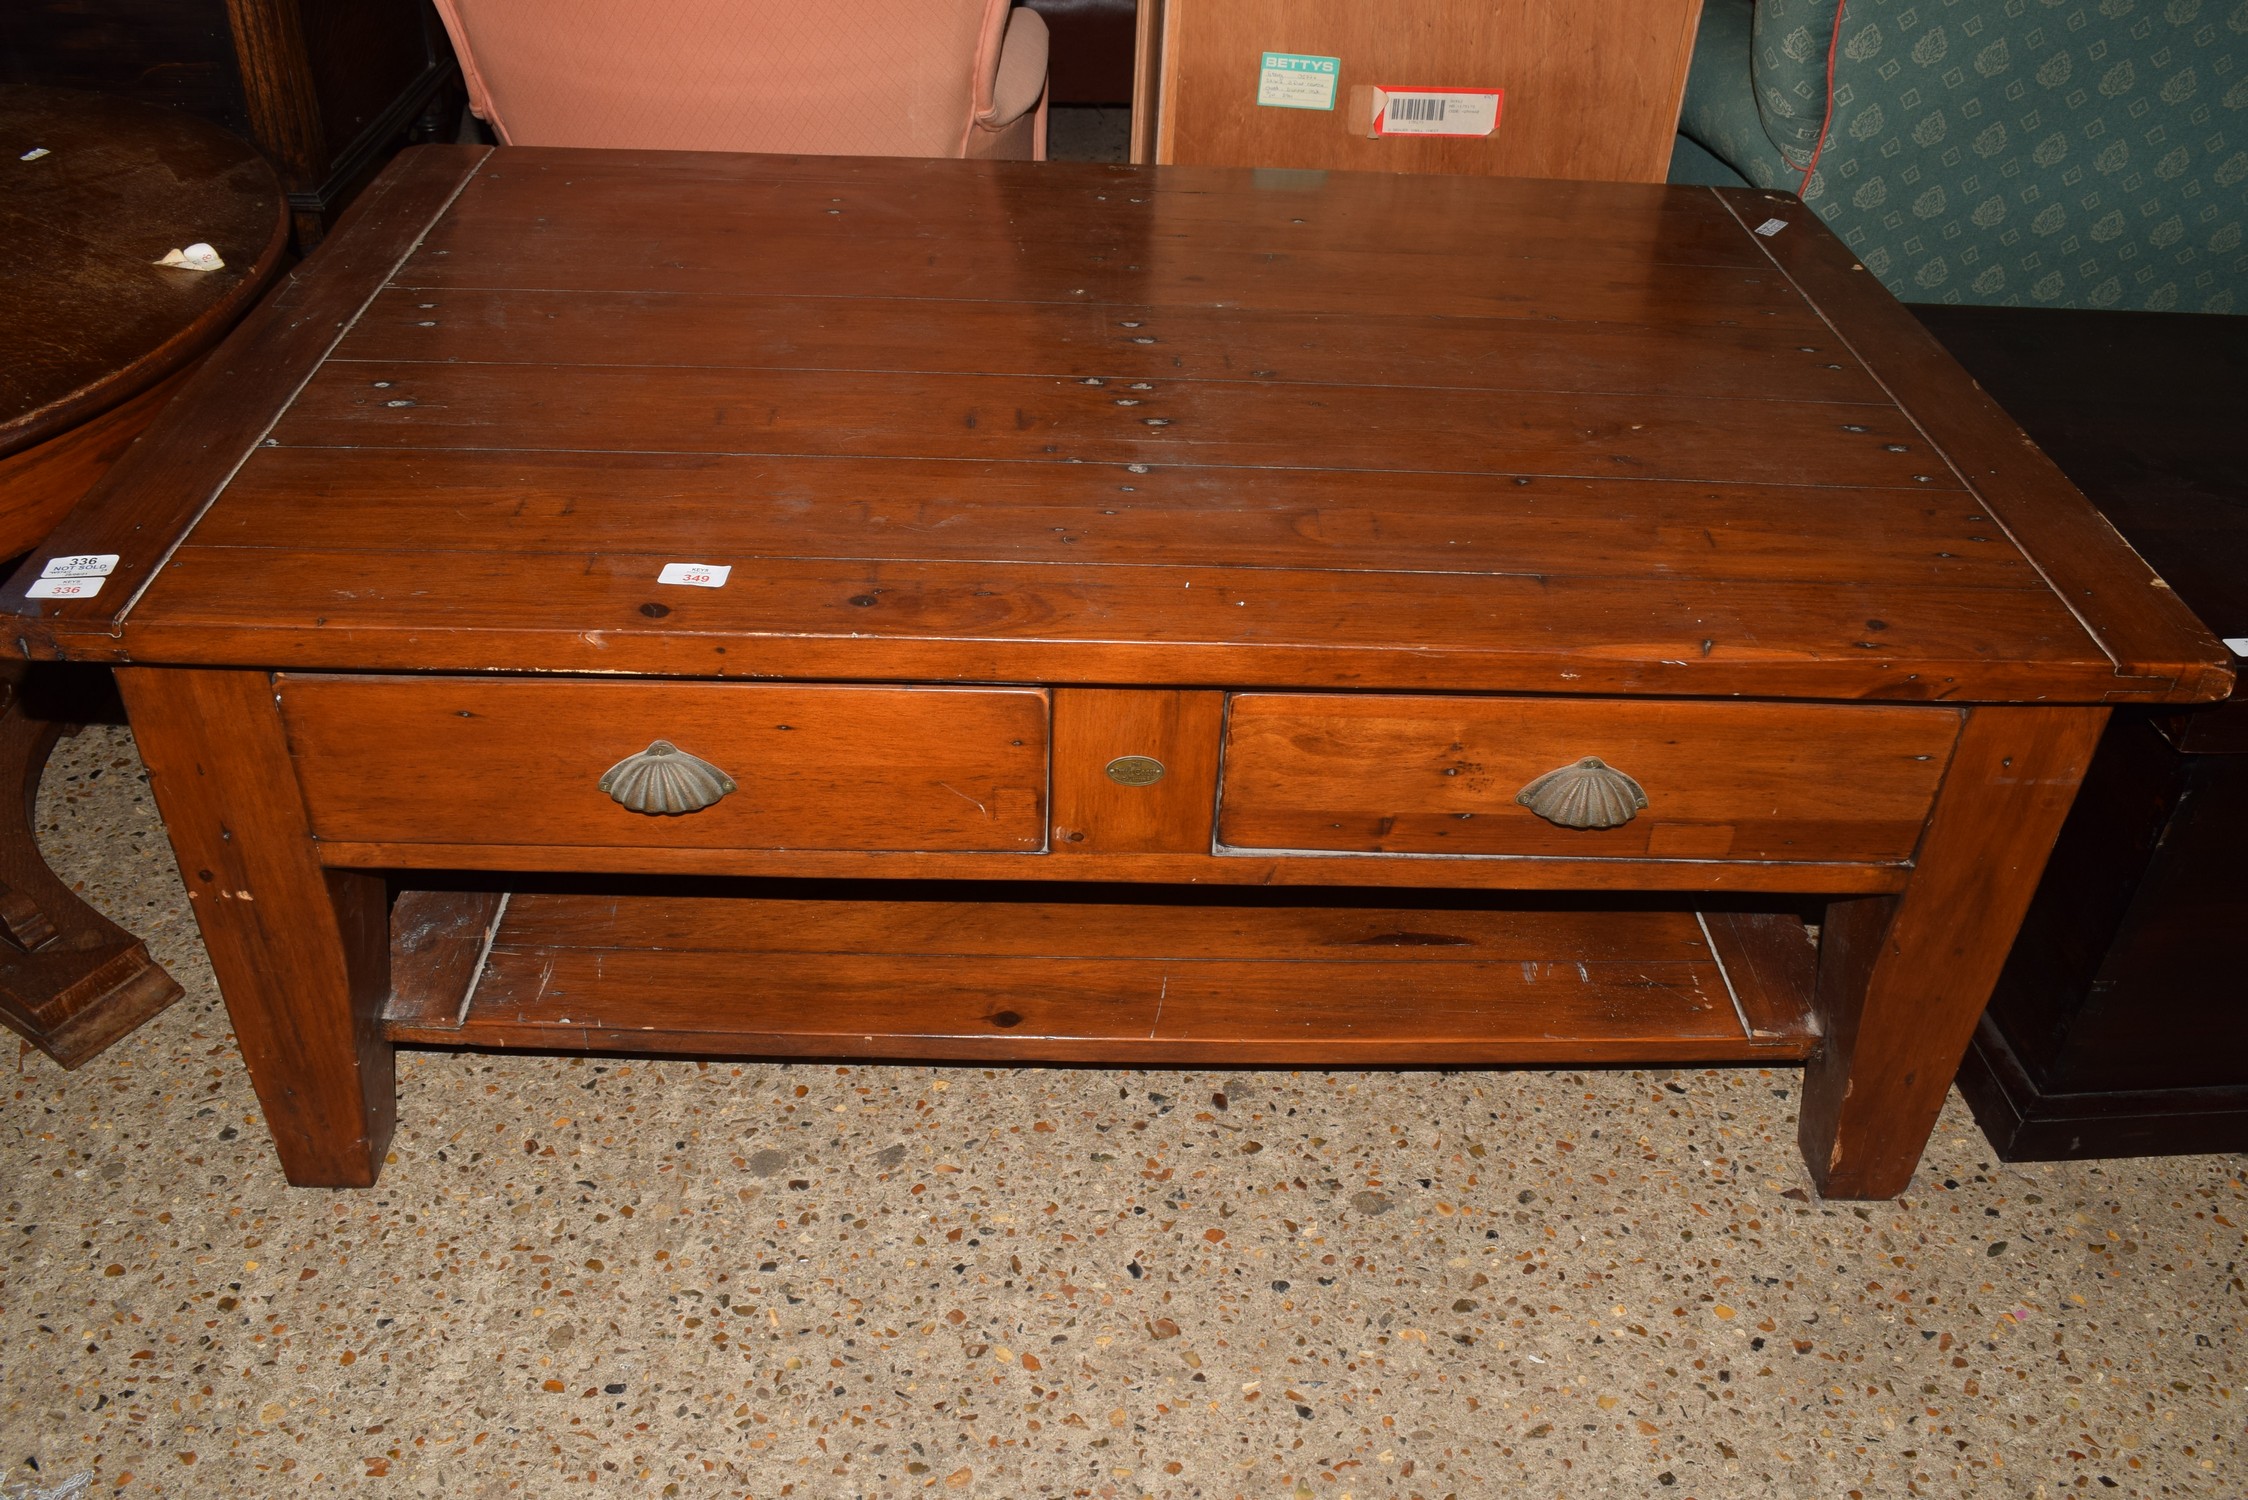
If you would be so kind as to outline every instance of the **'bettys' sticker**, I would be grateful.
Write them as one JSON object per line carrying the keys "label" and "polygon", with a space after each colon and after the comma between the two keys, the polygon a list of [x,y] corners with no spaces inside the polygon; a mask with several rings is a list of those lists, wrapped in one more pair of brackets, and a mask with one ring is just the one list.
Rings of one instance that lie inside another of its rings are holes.
{"label": "'bettys' sticker", "polygon": [[63,578],[105,577],[113,571],[121,558],[116,554],[80,554],[52,558],[43,566],[42,577],[48,579]]}
{"label": "'bettys' sticker", "polygon": [[99,593],[104,581],[102,577],[83,577],[79,578],[42,578],[31,583],[26,589],[26,597],[34,599],[83,599],[93,597]]}
{"label": "'bettys' sticker", "polygon": [[1408,89],[1383,86],[1377,90],[1379,97],[1373,133],[1385,136],[1410,135],[1431,136],[1486,137],[1496,132],[1503,103],[1503,89]]}
{"label": "'bettys' sticker", "polygon": [[1261,106],[1330,111],[1334,109],[1339,71],[1339,58],[1264,51],[1261,61],[1257,104]]}
{"label": "'bettys' sticker", "polygon": [[676,562],[663,565],[659,573],[658,582],[664,584],[717,588],[726,586],[732,566]]}

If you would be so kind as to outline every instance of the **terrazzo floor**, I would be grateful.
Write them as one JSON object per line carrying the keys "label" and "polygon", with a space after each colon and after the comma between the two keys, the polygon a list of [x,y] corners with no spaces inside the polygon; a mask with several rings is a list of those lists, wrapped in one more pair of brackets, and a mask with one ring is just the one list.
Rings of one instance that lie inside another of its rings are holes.
{"label": "terrazzo floor", "polygon": [[57,753],[39,807],[54,864],[148,941],[188,998],[75,1075],[25,1052],[0,1119],[0,1465],[10,1493],[223,1496],[1359,1496],[2239,1496],[2248,1492],[2243,1393],[2247,1196],[2240,1157],[1999,1167],[1955,1098],[1910,1192],[1894,1204],[1827,1204],[1809,1196],[1793,1143],[1795,1077],[1783,1070],[1320,1074],[708,1064],[406,1053],[395,1152],[375,1191],[292,1191],[279,1175],[126,731],[97,726]]}

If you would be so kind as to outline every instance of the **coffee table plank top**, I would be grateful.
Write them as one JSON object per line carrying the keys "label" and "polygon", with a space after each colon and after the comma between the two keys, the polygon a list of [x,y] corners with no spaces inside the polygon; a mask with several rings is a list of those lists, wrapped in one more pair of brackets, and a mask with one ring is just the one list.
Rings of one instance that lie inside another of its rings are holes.
{"label": "coffee table plank top", "polygon": [[[2227,656],[2013,428],[1793,200],[1625,185],[1178,169],[431,148],[402,157],[367,208],[225,352],[232,374],[191,389],[201,422],[175,417],[55,539],[52,551],[118,551],[121,567],[97,599],[23,602],[21,574],[8,593],[28,650],[151,662],[414,668],[2085,702],[2200,699],[2225,690]],[[731,564],[724,589],[658,585],[668,561]]]}

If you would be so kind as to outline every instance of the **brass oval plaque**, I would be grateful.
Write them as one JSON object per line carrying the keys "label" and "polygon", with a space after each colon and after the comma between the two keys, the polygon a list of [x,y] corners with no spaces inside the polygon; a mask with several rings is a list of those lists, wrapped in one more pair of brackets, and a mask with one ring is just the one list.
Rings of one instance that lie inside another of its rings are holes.
{"label": "brass oval plaque", "polygon": [[1113,781],[1130,786],[1149,786],[1160,780],[1166,772],[1161,762],[1151,757],[1136,755],[1125,755],[1112,760],[1106,767],[1106,773]]}

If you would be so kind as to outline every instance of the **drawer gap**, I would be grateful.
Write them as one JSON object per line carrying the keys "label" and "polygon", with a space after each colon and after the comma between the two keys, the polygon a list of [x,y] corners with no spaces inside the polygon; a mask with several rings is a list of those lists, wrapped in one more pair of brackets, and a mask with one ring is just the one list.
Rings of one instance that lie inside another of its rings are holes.
{"label": "drawer gap", "polygon": [[1049,887],[996,898],[973,886],[973,900],[516,892],[500,911],[492,893],[403,891],[393,910],[393,994],[382,1021],[398,1043],[723,1056],[899,1057],[1104,1063],[1358,1066],[1801,1061],[1817,1042],[1809,1005],[1814,950],[1801,920],[1788,914],[1422,903],[1395,891],[1350,904],[1231,900],[1181,888],[1176,899],[1055,899]]}

